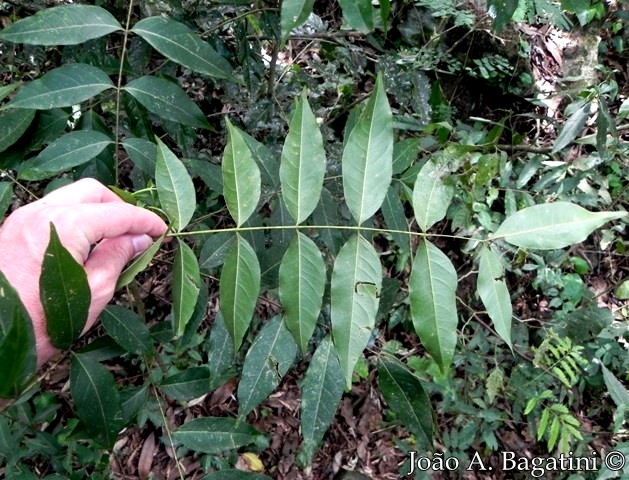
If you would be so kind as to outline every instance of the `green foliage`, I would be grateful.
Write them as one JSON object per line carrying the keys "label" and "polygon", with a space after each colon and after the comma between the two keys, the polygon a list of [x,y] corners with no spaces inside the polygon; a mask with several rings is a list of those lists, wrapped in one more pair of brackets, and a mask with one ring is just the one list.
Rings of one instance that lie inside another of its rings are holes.
{"label": "green foliage", "polygon": [[[266,416],[266,399],[284,383],[296,382],[301,395],[299,465],[309,467],[347,389],[376,377],[387,408],[385,418],[413,435],[397,441],[405,449],[413,442],[430,451],[435,438],[461,460],[482,442],[489,453],[500,448],[495,430],[509,421],[530,423],[550,452],[584,440],[565,391],[585,388],[586,380],[607,384],[616,403],[626,397],[607,371],[592,373],[598,357],[606,365],[629,365],[613,344],[617,335],[592,303],[581,277],[589,270],[559,250],[582,242],[610,221],[625,221],[626,211],[597,211],[610,208],[610,191],[620,199],[627,168],[609,105],[615,94],[612,84],[594,87],[574,101],[549,155],[574,145],[596,106],[600,133],[591,141],[601,158],[611,159],[609,191],[591,167],[547,161],[539,155],[510,156],[499,142],[506,129],[504,123],[455,124],[439,91],[417,67],[454,58],[439,46],[448,23],[469,28],[475,19],[452,3],[417,2],[408,18],[432,21],[426,44],[417,47],[412,22],[399,20],[397,6],[384,1],[340,2],[343,23],[389,49],[388,32],[393,27],[426,57],[388,51],[375,75],[367,66],[365,52],[325,44],[312,63],[281,66],[277,54],[296,29],[311,21],[314,2],[285,0],[279,10],[233,2],[227,17],[206,2],[192,2],[189,11],[170,1],[170,14],[139,18],[129,6],[130,24],[123,28],[104,7],[75,5],[45,9],[1,31],[3,41],[41,45],[79,45],[62,51],[58,66],[19,87],[6,88],[0,123],[0,151],[9,152],[0,165],[11,181],[0,181],[0,212],[5,213],[17,188],[43,189],[38,183],[94,176],[110,184],[125,200],[164,215],[176,240],[165,247],[162,238],[129,265],[118,281],[119,296],[100,316],[106,334],[71,356],[70,390],[76,418],[68,418],[69,434],[51,420],[60,405],[46,394],[26,392],[0,418],[0,437],[8,430],[10,439],[0,450],[11,470],[29,462],[29,455],[56,458],[64,447],[69,453],[51,468],[68,475],[78,464],[105,471],[106,458],[95,446],[111,449],[123,427],[151,423],[165,433],[160,440],[179,458],[193,451],[211,478],[267,478],[234,470],[236,449],[259,450],[268,446],[267,433],[246,422]],[[53,344],[68,349],[84,327],[90,296],[82,268],[68,255],[53,230],[42,273],[42,299]],[[28,316],[5,279],[0,275],[0,359],[16,359],[0,376],[0,396],[16,396],[32,379],[35,369],[34,339]],[[167,402],[192,406],[229,381],[237,382],[237,417],[164,418]],[[548,295],[556,312],[553,325],[535,334],[514,320],[523,301],[522,280]],[[137,284],[150,275],[165,275],[171,315],[144,301]],[[53,425],[48,452],[24,448],[17,435],[41,436],[37,423]],[[574,335],[561,321],[568,315],[600,315],[600,325]],[[484,57],[474,67],[493,80],[502,78],[501,59]],[[498,28],[515,15],[515,3],[493,4]],[[355,79],[367,77],[370,87],[364,102],[356,100]],[[209,99],[220,96],[224,125],[217,121]],[[120,357],[128,369],[112,373],[104,364]],[[414,346],[381,339],[399,333]],[[93,458],[82,457],[78,441],[87,442]],[[259,56],[263,47],[272,53],[269,68]],[[595,193],[581,194],[583,185],[601,185]],[[536,13],[554,11],[536,1]],[[610,242],[623,243],[610,228]],[[611,338],[594,348],[599,335]]]}

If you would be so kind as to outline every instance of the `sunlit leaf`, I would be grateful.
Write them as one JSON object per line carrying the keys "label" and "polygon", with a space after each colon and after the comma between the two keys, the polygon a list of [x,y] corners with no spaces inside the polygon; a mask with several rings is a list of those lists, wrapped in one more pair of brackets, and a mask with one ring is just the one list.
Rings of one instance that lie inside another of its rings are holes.
{"label": "sunlit leaf", "polygon": [[52,143],[37,156],[22,163],[19,169],[19,178],[31,181],[35,181],[48,178],[83,164],[96,157],[108,146],[113,144],[112,140],[105,134],[90,130],[69,132]]}
{"label": "sunlit leaf", "polygon": [[180,337],[183,333],[188,322],[191,318],[194,311],[201,284],[201,281],[198,262],[194,253],[190,247],[181,240],[174,260],[172,285],[173,293],[173,309],[172,313],[173,329],[176,338]]}
{"label": "sunlit leaf", "polygon": [[203,113],[178,85],[165,79],[152,76],[145,76],[127,83],[123,88],[152,113],[164,119],[169,120],[193,127],[202,128],[211,128]]}
{"label": "sunlit leaf", "polygon": [[297,100],[287,136],[283,148],[280,169],[280,177],[282,189],[282,197],[291,215],[298,225],[310,215],[317,205],[321,192],[326,166],[326,160],[323,140],[314,115],[308,103],[305,92],[303,92],[301,98]]}
{"label": "sunlit leaf", "polygon": [[402,363],[392,358],[381,357],[378,362],[378,374],[380,390],[388,405],[404,428],[415,435],[422,447],[428,449],[432,448],[433,431],[434,427],[433,412],[429,398],[421,384],[420,380]]}
{"label": "sunlit leaf", "polygon": [[149,353],[153,347],[149,329],[136,313],[126,308],[115,305],[109,305],[101,315],[100,320],[108,334],[121,346],[128,352],[141,355]]}
{"label": "sunlit leaf", "polygon": [[285,39],[289,36],[292,30],[302,25],[308,18],[312,11],[314,3],[314,0],[283,0],[281,6],[281,26],[282,38]]}
{"label": "sunlit leaf", "polygon": [[260,434],[255,428],[241,421],[227,417],[205,417],[191,420],[180,427],[172,433],[173,440],[187,448],[194,451],[212,454],[229,451],[255,442],[257,438]]}
{"label": "sunlit leaf", "polygon": [[157,159],[155,173],[156,186],[161,205],[168,216],[173,230],[178,232],[184,229],[190,221],[196,208],[196,194],[192,180],[184,165],[164,143],[157,137]]}
{"label": "sunlit leaf", "polygon": [[88,433],[100,444],[106,448],[112,448],[124,424],[120,396],[113,377],[106,368],[95,360],[86,355],[74,355],[71,362],[70,379],[70,388],[76,412]]}
{"label": "sunlit leaf", "polygon": [[546,203],[522,209],[506,219],[492,236],[492,239],[504,238],[505,241],[522,248],[541,249],[557,249],[582,242],[595,230],[609,221],[621,218],[627,215],[627,212],[591,212],[575,204],[564,202]]}
{"label": "sunlit leaf", "polygon": [[131,30],[140,36],[161,54],[173,61],[191,70],[211,76],[215,78],[233,79],[231,65],[211,47],[184,24],[163,16],[154,16],[141,20]]}
{"label": "sunlit leaf", "polygon": [[417,223],[424,233],[437,222],[444,218],[454,195],[454,187],[443,180],[451,172],[447,161],[442,160],[438,157],[436,160],[438,163],[428,160],[421,169],[418,174],[413,191],[413,207]]}
{"label": "sunlit leaf", "polygon": [[251,322],[260,289],[260,269],[257,256],[247,241],[238,235],[225,261],[220,280],[220,306],[226,326],[233,340],[235,353],[239,349],[245,334]]}
{"label": "sunlit leaf", "polygon": [[0,31],[0,39],[16,43],[22,43],[38,45],[72,45],[82,43],[88,40],[100,37],[122,29],[118,21],[106,10],[98,6],[78,5],[65,5],[40,10],[34,15],[25,18]]}
{"label": "sunlit leaf", "polygon": [[297,346],[294,341],[280,316],[276,316],[265,324],[249,349],[245,359],[238,388],[239,410],[239,418],[242,419],[274,391],[295,360]]}
{"label": "sunlit leaf", "polygon": [[450,260],[442,251],[427,240],[422,240],[417,250],[409,282],[409,289],[411,308],[411,314],[414,327],[428,353],[432,356],[443,371],[447,371],[452,361],[457,340],[457,325],[458,321],[456,303],[457,274]]}
{"label": "sunlit leaf", "polygon": [[321,308],[326,279],[326,273],[325,264],[319,250],[312,240],[300,233],[296,234],[284,256],[279,271],[279,296],[284,309],[284,317],[288,328],[303,353],[307,351],[308,343],[314,331]]}
{"label": "sunlit leaf", "polygon": [[392,122],[392,116],[381,75],[379,75],[373,92],[355,127],[351,131],[343,152],[342,163],[343,185],[346,202],[353,216],[359,225],[372,216],[380,207],[386,195],[392,176],[393,137]]}
{"label": "sunlit leaf", "polygon": [[228,140],[223,157],[223,192],[228,209],[237,226],[241,226],[251,215],[255,210],[260,199],[261,187],[260,171],[239,129],[233,125],[227,118],[226,123],[228,131]]}
{"label": "sunlit leaf", "polygon": [[71,254],[62,244],[53,224],[51,222],[49,243],[45,252],[39,281],[41,301],[45,315],[47,332],[52,344],[57,348],[68,349],[80,335],[87,321],[91,299],[91,290],[83,266],[76,261]]}
{"label": "sunlit leaf", "polygon": [[370,336],[375,323],[382,283],[382,270],[378,256],[372,245],[361,236],[353,235],[341,249],[335,262],[331,280],[331,318],[333,339],[344,374],[347,387],[351,386],[353,369],[359,357],[367,345]]}
{"label": "sunlit leaf", "polygon": [[309,462],[333,420],[344,390],[345,382],[336,351],[330,337],[326,336],[320,343],[312,358],[302,384],[301,419],[301,429],[304,442],[303,450],[306,457]]}
{"label": "sunlit leaf", "polygon": [[75,105],[85,101],[106,90],[114,87],[113,81],[100,69],[87,64],[71,63],[62,66],[48,72],[41,77],[25,85],[5,108],[21,108],[45,110],[60,107],[66,107]]}

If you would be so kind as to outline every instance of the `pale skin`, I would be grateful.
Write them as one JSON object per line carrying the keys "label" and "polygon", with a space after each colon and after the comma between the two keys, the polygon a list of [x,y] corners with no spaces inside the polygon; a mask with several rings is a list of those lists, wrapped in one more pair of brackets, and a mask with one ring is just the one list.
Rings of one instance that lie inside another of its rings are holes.
{"label": "pale skin", "polygon": [[16,210],[5,221],[0,228],[0,269],[18,293],[32,320],[35,334],[39,367],[58,351],[51,343],[46,331],[46,322],[39,294],[39,279],[44,253],[49,241],[51,221],[54,225],[63,245],[85,269],[92,294],[88,320],[83,334],[92,327],[102,311],[112,298],[118,277],[127,263],[150,246],[153,238],[161,236],[167,229],[166,224],[155,214],[147,210],[125,203],[116,195],[94,179],[84,179],[54,191],[41,199]]}

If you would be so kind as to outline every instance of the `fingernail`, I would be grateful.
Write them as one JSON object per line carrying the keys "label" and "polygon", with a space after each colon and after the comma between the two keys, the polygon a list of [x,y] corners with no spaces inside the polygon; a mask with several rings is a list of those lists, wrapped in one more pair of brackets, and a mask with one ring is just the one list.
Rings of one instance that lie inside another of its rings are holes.
{"label": "fingernail", "polygon": [[153,242],[152,238],[150,236],[143,234],[145,235],[137,235],[132,237],[132,242],[136,255],[142,253],[150,247]]}

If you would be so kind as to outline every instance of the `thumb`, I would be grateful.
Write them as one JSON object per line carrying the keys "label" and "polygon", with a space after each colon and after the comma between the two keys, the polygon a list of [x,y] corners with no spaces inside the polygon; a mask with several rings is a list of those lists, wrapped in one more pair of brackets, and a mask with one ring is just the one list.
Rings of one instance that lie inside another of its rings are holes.
{"label": "thumb", "polygon": [[136,256],[146,250],[152,243],[152,239],[147,235],[124,235],[116,237],[103,239],[92,251],[84,265],[92,293],[92,302],[90,316],[91,324],[98,315],[112,298],[117,280],[126,264]]}

